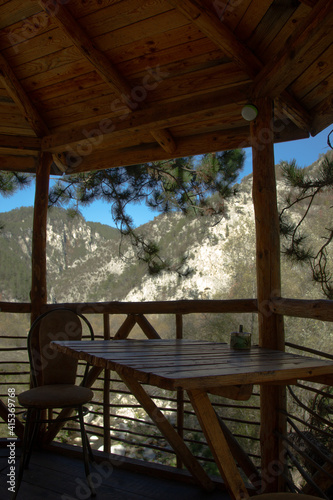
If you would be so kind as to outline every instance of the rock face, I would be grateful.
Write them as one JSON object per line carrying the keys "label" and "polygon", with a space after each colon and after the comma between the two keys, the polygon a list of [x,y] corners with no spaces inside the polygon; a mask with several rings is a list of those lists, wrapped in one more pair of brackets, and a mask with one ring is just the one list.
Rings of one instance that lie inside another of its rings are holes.
{"label": "rock face", "polygon": [[[184,266],[191,271],[187,276],[180,276],[175,272],[162,272],[156,275],[150,275],[145,264],[138,262],[132,247],[126,239],[121,241],[116,229],[97,223],[88,222],[82,217],[69,218],[65,210],[56,208],[49,210],[47,244],[48,286],[49,302],[109,301],[113,300],[130,301],[171,300],[177,299],[248,298],[256,296],[255,259],[255,226],[252,196],[252,176],[248,175],[237,187],[237,194],[226,203],[224,215],[219,221],[201,217],[189,218],[177,213],[161,215],[136,230],[159,244],[163,256],[173,262],[181,256],[186,258]],[[0,287],[1,300],[29,300],[32,223],[32,208],[22,208],[0,214],[0,220],[4,227],[0,234]],[[286,264],[282,258],[284,296],[323,298],[312,284],[308,270]],[[314,209],[315,217],[310,217],[307,223],[314,238],[319,238],[321,225],[316,218],[322,211],[323,225],[329,222],[330,211],[318,206]],[[288,190],[277,168],[278,188],[278,199],[281,204]],[[324,203],[332,205],[332,193]],[[295,211],[291,216],[296,217],[300,214]]]}

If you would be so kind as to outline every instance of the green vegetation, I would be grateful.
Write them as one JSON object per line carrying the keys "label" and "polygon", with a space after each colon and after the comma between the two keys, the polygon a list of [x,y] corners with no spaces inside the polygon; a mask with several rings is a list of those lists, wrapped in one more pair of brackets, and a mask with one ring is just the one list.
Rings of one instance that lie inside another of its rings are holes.
{"label": "green vegetation", "polygon": [[[251,192],[251,175],[234,188],[238,192],[223,205],[223,213],[217,213],[211,218],[198,216],[192,212],[187,215],[170,210],[135,231],[142,240],[155,240],[159,251],[159,257],[173,269],[182,264],[181,272],[150,274],[144,256],[139,262],[133,247],[130,233],[120,236],[118,231],[101,224],[87,222],[79,215],[72,218],[65,209],[56,207],[49,211],[48,230],[48,280],[49,302],[73,302],[125,300],[222,299],[255,298],[256,291],[254,217]],[[282,296],[307,299],[323,298],[322,282],[314,280],[310,260],[305,259],[304,265],[300,266],[297,258],[291,261],[287,258],[286,246],[288,241],[297,242],[301,219],[302,235],[300,242],[307,249],[321,248],[326,258],[326,266],[332,266],[332,248],[322,239],[323,229],[332,227],[332,190],[320,189],[315,197],[303,198],[285,181],[283,170],[277,167],[279,201],[284,221],[289,226],[291,239],[282,242]],[[22,208],[0,215],[4,227],[0,234],[0,266],[1,300],[29,300],[32,215],[32,208]],[[191,338],[228,342],[231,334],[241,323],[246,331],[252,332],[254,344],[258,341],[258,327],[256,314],[191,314],[183,317],[184,338]],[[174,456],[155,448],[164,446],[159,435],[146,425],[143,410],[133,408],[133,414],[126,424],[121,416],[124,410],[115,406],[112,410],[114,428],[121,428],[124,435],[114,432],[113,441],[131,440],[134,432],[139,432],[140,453],[136,444],[126,445],[127,454],[165,463],[174,463]],[[229,401],[217,397],[219,415],[223,416],[231,431],[239,436],[239,440],[249,453],[258,454],[258,426],[251,423],[258,420],[257,410],[250,407],[259,405],[254,395],[250,401],[231,406]],[[285,319],[286,341],[331,353],[333,332],[332,323],[289,317]],[[0,327],[2,347],[24,347],[29,320],[28,315],[7,315],[2,313]],[[2,385],[11,384],[19,390],[28,385],[28,375],[22,375],[26,369],[25,351],[9,351],[10,362],[2,365]],[[166,314],[146,316],[162,338],[174,338],[176,330],[175,316]],[[309,391],[302,395],[302,402],[326,418],[330,418],[331,396],[323,388],[324,396],[315,398]],[[192,440],[190,448],[202,456],[210,455],[197,427],[185,437]],[[295,170],[296,179],[311,178],[312,185],[317,174],[315,164],[302,173]],[[97,314],[91,316],[95,331],[100,335],[103,330],[103,317]],[[112,336],[117,330],[126,316],[110,316]],[[307,419],[306,411],[294,403],[289,403],[294,413]],[[130,338],[144,338],[140,328],[135,326]],[[60,438],[65,440],[74,438],[72,431],[65,431]],[[186,413],[186,427],[194,426],[192,416]],[[150,443],[155,454],[153,459],[145,451]],[[214,464],[208,461],[207,470],[212,473],[216,472]],[[102,393],[96,393],[97,407],[101,406]],[[121,403],[122,398],[113,397],[113,404]],[[102,388],[102,380],[98,380],[96,387]],[[18,375],[5,375],[14,370]],[[186,261],[179,260],[179,256],[186,256]],[[311,210],[306,209],[311,198]],[[171,421],[174,415],[170,410]],[[243,422],[238,421],[241,414]],[[131,400],[130,405],[137,404]]]}
{"label": "green vegetation", "polygon": [[127,237],[135,252],[137,259],[145,263],[151,274],[157,274],[163,270],[175,271],[181,275],[187,275],[189,271],[183,265],[186,258],[182,254],[172,259],[162,255],[163,248],[152,236],[135,230],[132,218],[127,214],[127,204],[132,203],[143,203],[160,213],[167,213],[178,211],[185,215],[206,216],[222,216],[225,208],[225,200],[235,194],[234,184],[244,164],[245,154],[242,150],[237,150],[203,155],[197,158],[189,157],[91,172],[62,177],[50,190],[49,199],[52,206],[68,206],[71,214],[79,213],[80,206],[86,206],[98,199],[106,201],[110,206],[112,217],[121,234]]}
{"label": "green vegetation", "polygon": [[[294,161],[281,163],[282,174],[291,190],[285,197],[284,206],[280,213],[280,221],[281,233],[284,237],[283,251],[290,261],[304,264],[311,269],[313,281],[319,284],[325,296],[333,301],[333,264],[330,250],[333,241],[332,206],[333,171],[333,153],[321,157],[315,168],[299,168]],[[299,208],[296,221],[294,217],[296,204]],[[317,222],[320,214],[321,224],[313,224]],[[315,213],[315,217],[310,217],[310,212]]]}

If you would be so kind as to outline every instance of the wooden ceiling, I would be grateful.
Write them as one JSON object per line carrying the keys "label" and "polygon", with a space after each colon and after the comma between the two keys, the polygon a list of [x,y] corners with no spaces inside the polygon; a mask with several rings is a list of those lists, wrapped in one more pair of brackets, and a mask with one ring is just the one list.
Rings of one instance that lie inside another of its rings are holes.
{"label": "wooden ceiling", "polygon": [[274,102],[275,121],[272,126],[276,142],[302,138],[317,134],[333,122],[333,0],[133,0],[0,0],[0,169],[35,173],[40,151],[53,153],[53,172],[73,173],[250,146],[250,127],[240,114],[243,105],[262,97],[271,97]]}

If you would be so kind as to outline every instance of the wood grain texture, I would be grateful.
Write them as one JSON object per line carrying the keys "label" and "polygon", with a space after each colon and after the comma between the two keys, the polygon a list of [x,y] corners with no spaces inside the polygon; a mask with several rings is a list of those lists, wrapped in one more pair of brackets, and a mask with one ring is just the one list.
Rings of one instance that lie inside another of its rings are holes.
{"label": "wood grain texture", "polygon": [[124,372],[133,376],[139,381],[172,390],[181,387],[185,389],[227,387],[239,384],[257,384],[263,382],[281,382],[293,379],[309,379],[318,375],[333,374],[333,362],[253,346],[250,351],[241,351],[233,350],[226,344],[198,341],[174,340],[158,340],[118,340],[86,342],[56,342],[54,347],[72,356],[85,360],[94,365],[115,370],[119,373]]}
{"label": "wood grain texture", "polygon": [[[282,3],[270,0],[260,1],[224,2],[209,0],[187,0],[181,3],[170,0],[128,0],[120,1],[102,0],[98,3],[73,0],[69,3],[50,4],[46,1],[30,0],[24,3],[15,0],[0,4],[0,47],[4,72],[0,84],[0,134],[7,135],[41,137],[62,133],[69,138],[86,130],[90,134],[90,126],[103,120],[118,120],[117,138],[103,141],[103,148],[111,153],[111,167],[230,149],[249,144],[242,139],[242,130],[247,126],[240,113],[243,104],[259,94],[272,96],[276,110],[275,120],[290,121],[294,126],[285,125],[282,139],[279,132],[273,140],[292,140],[318,133],[332,121],[329,110],[333,81],[329,66],[332,43],[332,1],[301,4],[286,0]],[[133,133],[133,127],[123,127],[119,121],[125,112],[133,114],[147,110],[147,128]],[[82,171],[106,168],[107,161],[96,151],[91,157],[82,159]],[[167,120],[161,125],[165,112],[168,108],[181,111],[168,125]],[[215,94],[227,92],[229,100],[222,111]],[[154,108],[160,115],[149,124],[149,111]],[[244,88],[241,98],[231,91],[243,84]],[[31,164],[28,169],[17,163],[15,168],[29,171],[37,168]],[[52,153],[64,153],[62,141]],[[216,139],[207,140],[206,133],[216,133]],[[224,134],[227,129],[235,129],[234,136]],[[3,167],[9,171],[13,167],[6,161]],[[190,102],[192,110],[184,113]],[[184,147],[184,141],[193,148]],[[3,154],[10,152],[4,147]],[[162,152],[158,154],[157,143]]]}
{"label": "wood grain texture", "polygon": [[43,153],[39,159],[37,170],[34,211],[33,224],[32,247],[32,267],[31,298],[32,309],[31,318],[33,322],[41,312],[41,306],[47,302],[46,255],[47,227],[48,191],[49,184],[50,170],[52,160],[52,156],[48,153]]}

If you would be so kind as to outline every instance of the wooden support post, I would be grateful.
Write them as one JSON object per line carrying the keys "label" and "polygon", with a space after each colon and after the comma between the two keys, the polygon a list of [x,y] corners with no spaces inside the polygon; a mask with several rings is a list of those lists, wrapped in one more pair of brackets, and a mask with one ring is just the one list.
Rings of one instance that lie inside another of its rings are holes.
{"label": "wooden support post", "polygon": [[164,436],[176,453],[180,455],[182,461],[199,484],[208,491],[212,491],[214,488],[214,484],[199,462],[192,454],[182,439],[171,424],[159,409],[145,390],[133,377],[127,376],[122,371],[119,375],[130,391],[145,410],[160,431]]}
{"label": "wooden support post", "polygon": [[[254,103],[258,109],[258,115],[255,121],[251,123],[251,137],[253,157],[253,198],[255,214],[256,236],[257,294],[258,304],[259,342],[262,347],[284,350],[284,339],[283,316],[273,314],[269,307],[269,302],[272,298],[281,296],[279,220],[278,216],[274,156],[273,109],[273,101],[268,98],[261,98]],[[283,490],[281,464],[283,460],[283,450],[281,440],[277,437],[276,431],[284,434],[286,423],[278,409],[285,408],[285,386],[261,386],[260,392],[261,398],[261,444],[263,493]]]}
{"label": "wooden support post", "polygon": [[232,500],[250,499],[248,492],[241,476],[238,470],[233,456],[228,445],[227,441],[221,428],[216,414],[213,408],[207,393],[201,390],[188,390],[188,395],[206,439],[225,484]]}
{"label": "wooden support post", "polygon": [[31,297],[32,312],[31,313],[31,321],[34,321],[40,313],[42,305],[46,304],[47,300],[46,265],[46,236],[49,183],[50,169],[52,162],[52,156],[48,153],[44,153],[40,155],[36,173],[36,184],[33,225],[32,248],[32,274]]}

